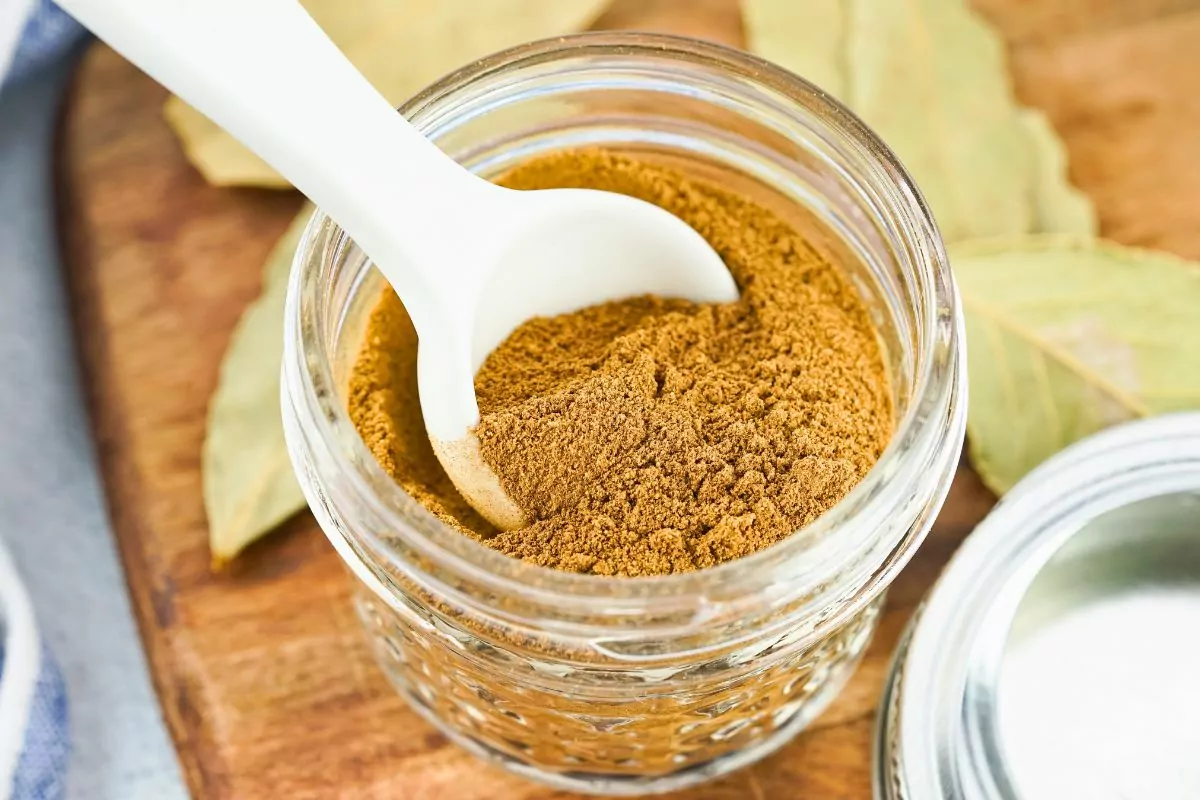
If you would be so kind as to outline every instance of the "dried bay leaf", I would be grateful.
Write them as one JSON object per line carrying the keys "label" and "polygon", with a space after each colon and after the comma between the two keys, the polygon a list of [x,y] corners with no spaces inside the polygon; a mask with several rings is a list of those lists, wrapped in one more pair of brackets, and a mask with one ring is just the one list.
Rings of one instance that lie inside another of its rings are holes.
{"label": "dried bay leaf", "polygon": [[202,460],[203,495],[210,528],[210,547],[216,563],[228,561],[247,545],[304,507],[306,503],[292,470],[285,445],[280,407],[280,367],[282,358],[284,304],[292,257],[313,209],[308,204],[273,248],[265,265],[262,294],[245,311],[232,336],[221,367],[218,387],[210,403]]}
{"label": "dried bay leaf", "polygon": [[[609,0],[353,0],[302,0],[302,5],[361,72],[395,106],[441,76],[481,56],[534,39],[579,31],[588,27],[608,5]],[[183,145],[188,158],[212,184],[287,187],[287,182],[262,161],[203,115],[174,96],[168,100],[163,113]]]}
{"label": "dried bay leaf", "polygon": [[1092,201],[1067,182],[1065,149],[1042,114],[1016,105],[1009,81],[1002,42],[991,27],[971,11],[963,0],[819,0],[812,4],[781,0],[745,0],[747,37],[750,49],[808,78],[844,102],[878,132],[911,171],[933,209],[944,237],[949,241],[1027,233],[1095,233],[1096,223]]}
{"label": "dried bay leaf", "polygon": [[792,0],[743,0],[743,14],[748,49],[757,54],[803,77],[844,102],[848,79],[844,57],[848,7],[848,0],[809,0],[803,3]]}
{"label": "dried bay leaf", "polygon": [[966,313],[970,394],[968,427],[971,461],[989,487],[998,493],[1006,492],[1027,472],[1065,446],[1110,425],[1148,415],[1200,407],[1200,265],[1163,253],[1134,249],[1083,237],[1041,236],[985,242],[970,242],[951,247],[951,259]]}
{"label": "dried bay leaf", "polygon": [[1024,233],[1032,230],[1032,214],[1027,194],[1031,156],[1024,127],[1015,113],[1001,39],[960,0],[850,0],[849,74],[848,99],[852,108],[887,141],[913,175],[935,213],[942,235],[949,241]]}
{"label": "dried bay leaf", "polygon": [[1089,197],[1071,184],[1067,178],[1067,156],[1065,148],[1043,113],[1029,109],[1021,109],[1019,113],[1032,150],[1031,185],[1033,233],[1063,233],[1096,236],[1098,229],[1095,207]]}

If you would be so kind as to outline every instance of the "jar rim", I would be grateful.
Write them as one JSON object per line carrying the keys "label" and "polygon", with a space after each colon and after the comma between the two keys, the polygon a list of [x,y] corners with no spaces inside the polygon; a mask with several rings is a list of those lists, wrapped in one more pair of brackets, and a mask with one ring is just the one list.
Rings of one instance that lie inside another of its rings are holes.
{"label": "jar rim", "polygon": [[[774,574],[859,516],[882,513],[902,495],[889,483],[905,464],[930,462],[942,439],[956,440],[955,464],[965,431],[965,372],[960,305],[940,235],[922,194],[896,156],[857,116],[812,83],[756,56],[718,44],[680,36],[649,33],[591,32],[535,41],[495,53],[452,72],[414,96],[398,109],[420,128],[444,100],[469,85],[496,73],[581,54],[668,58],[711,66],[826,114],[879,163],[908,219],[916,222],[908,232],[918,252],[914,262],[929,289],[922,294],[921,328],[913,354],[916,366],[909,405],[878,461],[848,494],[818,518],[771,547],[719,565],[692,572],[658,576],[620,577],[573,573],[527,563],[490,549],[451,528],[414,500],[385,473],[356,431],[338,392],[317,392],[316,371],[325,387],[335,384],[328,355],[300,318],[323,298],[316,270],[307,268],[315,241],[322,235],[345,236],[319,208],[308,224],[293,262],[285,319],[285,374],[300,385],[301,402],[314,411],[307,419],[318,427],[320,439],[337,444],[330,448],[340,470],[352,484],[356,493],[395,527],[388,535],[402,537],[423,555],[438,560],[450,568],[465,571],[494,588],[552,599],[649,599],[694,594],[760,570]],[[907,546],[890,563],[888,577],[905,564],[915,547]],[[394,557],[394,550],[378,533],[368,531],[380,551]],[[419,531],[400,509],[413,505],[418,509]],[[907,543],[917,545],[933,521],[928,518]],[[938,489],[944,498],[949,479]]]}

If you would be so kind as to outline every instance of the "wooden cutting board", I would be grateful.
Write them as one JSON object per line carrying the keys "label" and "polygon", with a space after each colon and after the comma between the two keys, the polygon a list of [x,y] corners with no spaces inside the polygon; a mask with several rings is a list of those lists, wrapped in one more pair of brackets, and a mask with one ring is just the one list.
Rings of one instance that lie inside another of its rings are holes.
{"label": "wooden cutting board", "polygon": [[[193,795],[204,798],[485,798],[542,800],[567,797],[480,763],[456,748],[405,706],[374,667],[348,603],[347,582],[336,557],[307,513],[299,516],[218,575],[210,571],[198,464],[206,407],[229,335],[244,306],[258,293],[264,256],[301,204],[295,193],[211,188],[187,163],[159,114],[165,91],[106,48],[97,44],[82,62],[68,102],[60,138],[61,228],[91,409],[116,533],[159,698]],[[982,0],[978,6],[1008,38],[1017,92],[1024,102],[1046,110],[1069,147],[1072,178],[1095,199],[1108,238],[1200,257],[1200,0]],[[993,501],[965,468],[930,538],[894,586],[880,632],[848,690],[811,729],[773,757],[717,783],[684,794],[688,798],[868,798],[872,719],[889,657],[909,613],[957,545]],[[598,27],[655,29],[741,43],[741,23],[735,0],[617,0]]]}

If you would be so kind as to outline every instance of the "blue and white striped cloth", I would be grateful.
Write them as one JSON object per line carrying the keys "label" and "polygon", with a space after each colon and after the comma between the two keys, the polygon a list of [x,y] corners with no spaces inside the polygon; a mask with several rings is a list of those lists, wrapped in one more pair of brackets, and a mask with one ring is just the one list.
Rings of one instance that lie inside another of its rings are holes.
{"label": "blue and white striped cloth", "polygon": [[0,87],[8,82],[15,82],[62,56],[82,34],[82,29],[72,18],[48,0],[0,0]]}
{"label": "blue and white striped cloth", "polygon": [[62,677],[52,657],[41,641],[29,599],[7,551],[0,544],[0,796],[18,800],[48,800],[63,797],[67,762],[70,749],[66,692]]}
{"label": "blue and white striped cloth", "polygon": [[[56,800],[63,797],[70,744],[66,689],[59,668],[40,637],[29,598],[7,551],[0,543],[0,800]],[[0,91],[63,56],[83,32],[77,23],[47,0],[0,0]]]}

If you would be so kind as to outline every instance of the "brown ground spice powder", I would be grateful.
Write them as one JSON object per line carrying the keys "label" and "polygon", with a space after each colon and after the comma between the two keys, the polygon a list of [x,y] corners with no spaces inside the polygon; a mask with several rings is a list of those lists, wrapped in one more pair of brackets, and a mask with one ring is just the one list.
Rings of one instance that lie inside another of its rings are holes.
{"label": "brown ground spice powder", "polygon": [[893,429],[890,390],[878,343],[861,299],[840,272],[775,213],[754,201],[657,165],[604,151],[590,150],[544,156],[512,170],[500,182],[515,188],[586,187],[630,194],[666,208],[696,228],[723,257],[743,292],[739,301],[722,306],[652,298],[631,299],[524,324],[487,358],[476,379],[482,453],[532,524],[499,533],[462,500],[434,457],[421,421],[416,382],[416,335],[398,298],[388,289],[375,309],[350,384],[350,415],[372,452],[399,484],[446,523],[502,552],[539,565],[574,571],[629,576],[678,573],[716,565],[774,544],[829,509],[855,485],[877,460]]}

